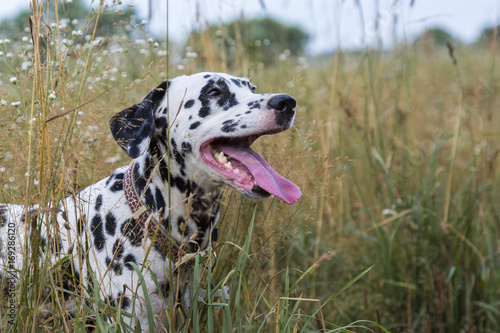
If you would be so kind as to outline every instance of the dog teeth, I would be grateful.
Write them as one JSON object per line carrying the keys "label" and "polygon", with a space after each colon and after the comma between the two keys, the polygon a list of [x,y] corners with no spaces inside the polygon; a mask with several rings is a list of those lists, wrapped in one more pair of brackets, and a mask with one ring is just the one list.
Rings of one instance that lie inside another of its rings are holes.
{"label": "dog teeth", "polygon": [[233,171],[237,174],[241,173],[240,172],[239,169],[233,169]]}
{"label": "dog teeth", "polygon": [[225,168],[226,166],[227,168],[232,170],[233,168],[231,164],[231,162],[228,162],[224,164]]}
{"label": "dog teeth", "polygon": [[222,151],[221,152],[214,154],[215,159],[216,159],[219,163],[224,164],[228,162],[227,157],[227,155],[226,157]]}

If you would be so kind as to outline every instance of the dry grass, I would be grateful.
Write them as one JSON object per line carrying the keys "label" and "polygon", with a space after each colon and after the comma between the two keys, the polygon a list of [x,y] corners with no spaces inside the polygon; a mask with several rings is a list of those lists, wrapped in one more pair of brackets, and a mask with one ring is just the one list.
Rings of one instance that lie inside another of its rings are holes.
{"label": "dry grass", "polygon": [[[299,184],[304,196],[295,206],[287,206],[275,199],[255,204],[227,190],[219,228],[222,239],[244,245],[254,205],[257,211],[249,250],[253,263],[242,264],[238,249],[226,245],[220,253],[222,259],[214,278],[218,282],[239,264],[246,269],[236,312],[229,313],[238,332],[248,327],[280,331],[299,329],[318,308],[317,302],[294,302],[294,296],[322,300],[324,320],[305,329],[336,329],[360,319],[372,320],[393,331],[496,331],[500,328],[499,217],[496,205],[500,198],[499,183],[500,119],[494,110],[500,109],[500,72],[494,67],[499,61],[495,47],[458,45],[454,51],[455,65],[446,48],[433,45],[401,46],[391,51],[338,52],[330,59],[287,59],[269,67],[252,63],[241,50],[237,67],[229,69],[206,35],[203,40],[209,56],[202,59],[186,58],[180,71],[174,59],[168,61],[150,44],[140,44],[115,38],[90,48],[70,46],[63,55],[54,47],[40,55],[26,43],[16,40],[4,46],[16,53],[2,69],[0,98],[8,102],[0,108],[0,166],[1,202],[36,203],[47,205],[110,174],[115,167],[127,164],[127,158],[110,136],[107,123],[112,114],[139,101],[149,89],[168,77],[205,70],[224,71],[250,77],[260,91],[286,92],[298,100],[295,128],[279,135],[260,139],[254,146],[281,174]],[[50,330],[54,322],[40,322],[34,310],[42,300],[32,298],[28,284],[19,292],[32,302],[21,306],[17,326],[27,331],[34,322],[43,330]],[[225,322],[224,309],[199,306],[201,328],[211,318],[219,328]],[[325,301],[372,264],[374,268],[343,293],[325,305]],[[72,32],[53,30],[48,38],[56,43]],[[68,323],[81,328],[86,320],[79,318]],[[21,70],[22,61],[32,61],[31,70]],[[301,280],[290,294],[287,290],[300,276]],[[51,118],[73,109],[68,114],[48,122]],[[8,78],[16,76],[17,84],[11,84]],[[297,324],[284,325],[291,317]],[[44,280],[49,292],[54,285]],[[84,34],[92,35],[92,24]],[[313,268],[305,277],[300,272]]]}

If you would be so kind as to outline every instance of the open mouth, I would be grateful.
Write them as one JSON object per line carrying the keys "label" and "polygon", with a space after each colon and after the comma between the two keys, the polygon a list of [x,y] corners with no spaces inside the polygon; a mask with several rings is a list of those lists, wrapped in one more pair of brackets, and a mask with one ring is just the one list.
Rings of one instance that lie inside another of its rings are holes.
{"label": "open mouth", "polygon": [[202,157],[205,162],[225,178],[227,182],[248,192],[251,196],[258,197],[265,197],[273,195],[279,198],[288,204],[292,204],[300,198],[301,192],[299,188],[293,183],[279,174],[254,150],[250,146],[257,138],[265,134],[272,134],[277,132],[268,132],[260,134],[243,137],[229,138],[216,138],[208,140],[201,145],[200,152]]}

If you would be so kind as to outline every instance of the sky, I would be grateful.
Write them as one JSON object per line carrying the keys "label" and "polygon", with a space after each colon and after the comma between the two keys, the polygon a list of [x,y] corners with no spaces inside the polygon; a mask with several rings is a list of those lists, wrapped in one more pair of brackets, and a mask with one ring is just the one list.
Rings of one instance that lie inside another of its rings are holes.
{"label": "sky", "polygon": [[[484,28],[491,27],[500,23],[500,0],[170,0],[168,4],[168,33],[171,40],[182,41],[192,29],[205,22],[214,23],[227,22],[238,17],[248,18],[270,16],[285,23],[297,25],[310,34],[311,40],[307,50],[312,54],[319,54],[332,51],[338,47],[349,48],[361,48],[379,43],[384,47],[389,47],[396,41],[412,40],[428,28],[437,27],[446,29],[453,37],[462,42],[473,42]],[[121,0],[123,6],[134,6],[141,18],[148,21],[146,28],[157,34],[166,35],[167,17],[167,0]],[[29,9],[30,0],[21,0],[15,1],[1,0],[0,19],[14,15],[22,9]],[[89,5],[92,1],[94,8],[100,2],[96,0],[85,0]],[[150,18],[148,2],[153,9]]]}

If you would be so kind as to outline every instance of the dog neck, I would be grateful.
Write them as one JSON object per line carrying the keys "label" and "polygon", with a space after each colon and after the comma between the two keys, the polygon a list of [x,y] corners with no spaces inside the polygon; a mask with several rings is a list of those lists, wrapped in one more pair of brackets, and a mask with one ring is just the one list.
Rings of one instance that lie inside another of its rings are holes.
{"label": "dog neck", "polygon": [[204,180],[190,179],[186,177],[179,162],[178,152],[172,150],[168,156],[166,147],[162,144],[155,144],[151,149],[134,160],[132,174],[133,183],[138,194],[151,215],[155,216],[158,222],[165,231],[170,233],[171,237],[180,244],[193,239],[198,245],[191,242],[187,245],[188,250],[193,251],[206,248],[218,218],[223,186],[210,180]]}

